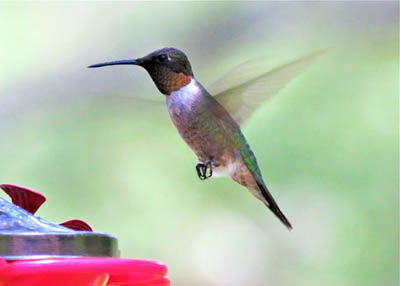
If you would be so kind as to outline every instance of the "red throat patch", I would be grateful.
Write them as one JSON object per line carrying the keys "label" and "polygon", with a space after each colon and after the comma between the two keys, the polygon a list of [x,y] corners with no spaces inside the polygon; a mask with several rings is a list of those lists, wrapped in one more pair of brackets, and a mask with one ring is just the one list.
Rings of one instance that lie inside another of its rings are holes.
{"label": "red throat patch", "polygon": [[188,75],[183,74],[185,73],[169,73],[164,82],[163,81],[164,89],[169,93],[165,95],[169,95],[171,92],[176,91],[187,85],[191,81],[191,77]]}

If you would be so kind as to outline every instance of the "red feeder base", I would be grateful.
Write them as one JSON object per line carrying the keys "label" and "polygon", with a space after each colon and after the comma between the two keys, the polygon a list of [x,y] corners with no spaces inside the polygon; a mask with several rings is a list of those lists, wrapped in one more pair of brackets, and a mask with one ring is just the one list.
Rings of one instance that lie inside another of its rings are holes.
{"label": "red feeder base", "polygon": [[33,260],[28,260],[6,261],[0,257],[0,285],[3,286],[109,286],[130,286],[143,285],[166,286],[171,284],[167,276],[167,267],[161,263],[152,261],[130,259],[110,258],[52,258]]}

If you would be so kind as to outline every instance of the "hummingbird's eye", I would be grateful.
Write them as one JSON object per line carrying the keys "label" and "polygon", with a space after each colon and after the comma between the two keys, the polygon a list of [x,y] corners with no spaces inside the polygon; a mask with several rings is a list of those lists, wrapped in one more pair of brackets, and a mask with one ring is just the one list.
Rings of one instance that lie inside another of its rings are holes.
{"label": "hummingbird's eye", "polygon": [[163,54],[162,54],[158,56],[157,59],[160,63],[166,63],[169,59],[167,55]]}

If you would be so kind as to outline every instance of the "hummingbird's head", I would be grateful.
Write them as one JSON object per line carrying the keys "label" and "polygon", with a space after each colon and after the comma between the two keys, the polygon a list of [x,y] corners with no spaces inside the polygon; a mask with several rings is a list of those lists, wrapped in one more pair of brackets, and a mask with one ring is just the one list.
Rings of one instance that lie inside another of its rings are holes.
{"label": "hummingbird's head", "polygon": [[141,66],[147,70],[160,92],[166,95],[168,95],[186,85],[190,82],[193,75],[191,66],[185,54],[180,50],[173,48],[162,48],[164,49],[157,50],[141,58],[130,60],[124,60],[101,63],[89,66],[91,68],[113,65],[124,65],[128,64]]}

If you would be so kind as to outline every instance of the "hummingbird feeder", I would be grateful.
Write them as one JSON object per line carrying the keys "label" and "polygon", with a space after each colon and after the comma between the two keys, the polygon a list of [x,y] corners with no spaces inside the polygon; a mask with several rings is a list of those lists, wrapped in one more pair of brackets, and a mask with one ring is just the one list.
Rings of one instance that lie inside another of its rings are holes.
{"label": "hummingbird feeder", "polygon": [[12,203],[0,197],[0,286],[7,286],[84,286],[116,286],[153,285],[164,286],[170,283],[167,277],[167,267],[161,263],[153,261],[132,259],[120,259],[117,238],[109,234],[94,231],[86,222],[76,219],[57,224],[34,215],[38,208],[43,204],[46,199],[44,195],[32,189],[9,184],[1,184],[0,188],[10,196]]}

